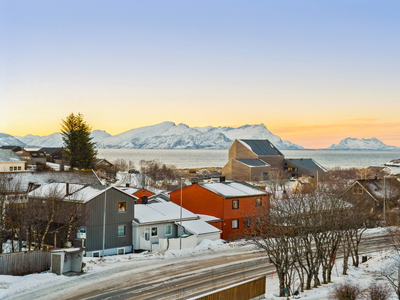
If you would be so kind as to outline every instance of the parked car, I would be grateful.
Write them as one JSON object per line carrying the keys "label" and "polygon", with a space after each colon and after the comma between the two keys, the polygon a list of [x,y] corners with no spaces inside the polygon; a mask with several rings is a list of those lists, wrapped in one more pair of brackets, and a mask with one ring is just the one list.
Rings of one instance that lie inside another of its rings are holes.
{"label": "parked car", "polygon": [[138,170],[134,169],[130,169],[128,172],[128,173],[133,174],[140,174],[140,172]]}

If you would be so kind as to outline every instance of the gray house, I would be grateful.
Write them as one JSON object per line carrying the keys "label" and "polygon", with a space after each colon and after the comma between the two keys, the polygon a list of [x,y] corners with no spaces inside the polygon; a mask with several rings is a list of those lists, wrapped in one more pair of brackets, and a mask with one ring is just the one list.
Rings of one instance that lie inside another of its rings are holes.
{"label": "gray house", "polygon": [[[86,256],[90,256],[99,257],[104,255],[123,254],[128,252],[132,252],[132,221],[134,217],[134,204],[138,201],[136,197],[128,194],[114,187],[105,188],[105,186],[62,183],[49,183],[41,186],[28,194],[29,197],[36,198],[45,198],[52,190],[57,189],[64,196],[62,200],[66,202],[71,201],[78,202],[85,206],[85,210],[87,214],[86,218],[79,226],[86,226],[86,238],[84,242],[86,254]],[[76,238],[76,231],[71,235],[72,243],[75,247],[82,247],[82,239]]]}

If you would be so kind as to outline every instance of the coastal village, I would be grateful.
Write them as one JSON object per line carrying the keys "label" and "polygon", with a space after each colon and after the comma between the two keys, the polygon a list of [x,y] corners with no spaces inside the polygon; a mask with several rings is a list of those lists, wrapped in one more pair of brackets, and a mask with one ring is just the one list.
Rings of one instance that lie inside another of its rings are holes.
{"label": "coastal village", "polygon": [[[193,169],[174,170],[174,175],[167,180],[160,175],[158,180],[143,167],[139,169],[124,169],[105,159],[98,158],[93,161],[91,169],[83,170],[71,169],[63,154],[63,148],[25,148],[18,146],[2,146],[0,150],[0,188],[2,211],[2,252],[10,254],[48,252],[48,259],[24,261],[25,265],[15,264],[6,267],[7,261],[0,261],[2,275],[23,275],[49,270],[59,275],[84,272],[83,257],[102,258],[110,256],[177,250],[192,249],[207,242],[251,240],[255,233],[261,230],[262,218],[269,219],[272,201],[311,194],[334,182],[342,184],[340,198],[350,206],[361,199],[365,206],[374,211],[380,220],[370,227],[396,224],[398,205],[400,198],[400,174],[391,174],[389,168],[373,166],[357,170],[328,170],[311,158],[287,158],[268,140],[246,139],[236,139],[229,150],[228,161],[221,170]],[[67,256],[71,263],[65,263]],[[272,227],[268,220],[268,227]]]}

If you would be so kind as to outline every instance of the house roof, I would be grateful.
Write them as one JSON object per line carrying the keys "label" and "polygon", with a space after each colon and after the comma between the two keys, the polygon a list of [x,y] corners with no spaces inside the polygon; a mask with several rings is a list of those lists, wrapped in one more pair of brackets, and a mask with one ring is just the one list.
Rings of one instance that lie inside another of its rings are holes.
{"label": "house roof", "polygon": [[42,151],[39,150],[37,151],[26,150],[26,152],[28,152],[33,158],[42,157],[46,157],[46,154]]}
{"label": "house roof", "polygon": [[360,184],[375,200],[383,200],[385,196],[385,189],[386,191],[386,196],[388,199],[397,197],[400,201],[400,182],[398,178],[390,177],[385,179],[369,180],[357,180],[356,182]]}
{"label": "house roof", "polygon": [[263,167],[270,166],[269,164],[260,159],[242,159],[236,158],[235,160],[250,167]]}
{"label": "house roof", "polygon": [[[134,211],[135,221],[140,224],[167,222],[167,221],[174,222],[180,220],[180,213],[181,207],[171,202],[163,202],[161,203],[139,204],[135,205]],[[182,207],[182,220],[198,219],[198,216]]]}
{"label": "house roof", "polygon": [[0,147],[0,149],[4,149],[13,150],[14,152],[17,151],[21,150],[23,148],[20,146],[14,146],[8,145],[4,145]]}
{"label": "house roof", "polygon": [[168,202],[170,201],[170,197],[162,193],[161,193],[159,194],[158,194],[148,197],[148,201],[161,202]]}
{"label": "house roof", "polygon": [[293,159],[285,159],[289,161],[290,161],[299,166],[313,172],[318,171],[323,172],[327,172],[327,170],[314,160],[310,158],[297,158]]}
{"label": "house roof", "polygon": [[23,159],[12,151],[13,150],[5,149],[0,149],[0,162],[25,162],[25,160]]}
{"label": "house roof", "polygon": [[58,147],[46,147],[39,149],[45,153],[45,154],[50,155],[54,154],[55,152],[59,152],[57,151],[64,149],[61,147],[62,148]]}
{"label": "house roof", "polygon": [[202,220],[206,222],[219,222],[224,220],[221,219],[213,216],[207,215],[199,214],[197,215],[201,218],[199,219]]}
{"label": "house roof", "polygon": [[113,166],[113,164],[107,160],[105,159],[95,159],[93,163],[95,165],[97,165],[103,163],[110,164],[108,165]]}
{"label": "house roof", "polygon": [[275,156],[280,155],[278,156],[283,156],[283,154],[268,140],[257,140],[243,139],[239,139],[238,141],[245,145],[248,148],[257,155],[260,156]]}
{"label": "house roof", "polygon": [[[182,227],[186,230],[195,235],[200,235],[214,233],[218,233],[222,232],[221,230],[213,226],[202,220],[189,220],[187,221],[183,221],[182,223]],[[179,222],[175,222],[176,225],[181,226]]]}
{"label": "house roof", "polygon": [[261,190],[261,189],[244,182],[232,181],[234,180],[228,180],[230,181],[220,182],[198,183],[201,187],[208,189],[208,190],[226,198],[251,196],[266,195],[266,191]]}
{"label": "house roof", "polygon": [[[69,201],[73,200],[76,201],[81,201],[85,203],[89,201],[99,195],[115,187],[111,186],[107,188],[102,185],[93,185],[73,184],[69,184],[69,195],[66,195],[66,183],[49,183],[41,186],[28,194],[29,197],[35,197],[44,198],[51,194],[55,192],[59,194],[64,200]],[[128,194],[126,195],[136,199],[136,197]]]}
{"label": "house roof", "polygon": [[17,185],[20,192],[27,192],[31,184],[38,186],[50,183],[64,183],[68,182],[71,184],[98,185],[102,184],[93,171],[69,171],[65,172],[61,171],[50,171],[48,172],[28,172],[8,173],[14,183],[15,187]]}

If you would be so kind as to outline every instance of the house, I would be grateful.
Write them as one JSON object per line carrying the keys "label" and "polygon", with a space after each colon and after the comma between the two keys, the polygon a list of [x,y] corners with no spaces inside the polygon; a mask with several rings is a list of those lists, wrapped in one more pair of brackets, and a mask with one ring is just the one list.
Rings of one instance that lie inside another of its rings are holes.
{"label": "house", "polygon": [[292,183],[292,192],[295,193],[307,193],[313,190],[315,190],[316,186],[316,180],[310,177],[301,177]]}
{"label": "house", "polygon": [[102,178],[105,178],[111,179],[115,178],[117,172],[116,171],[113,164],[108,161],[109,160],[103,159],[95,159],[92,165],[92,167],[96,172],[98,174],[102,176],[104,175],[106,176]]}
{"label": "house", "polygon": [[314,160],[310,158],[297,158],[295,159],[285,159],[285,163],[284,161],[285,166],[284,170],[288,172],[289,173],[291,177],[297,178],[302,177],[308,177],[317,178],[317,177],[322,175],[328,171]]}
{"label": "house", "polygon": [[127,186],[128,187],[117,187],[121,190],[138,198],[138,204],[142,204],[142,201],[143,197],[147,197],[144,199],[148,199],[150,197],[155,195],[154,193],[144,188],[135,188]]}
{"label": "house", "polygon": [[21,150],[16,152],[16,154],[17,154],[23,158],[26,161],[27,165],[33,165],[40,164],[45,165],[47,161],[47,159],[46,155],[43,151],[35,149],[23,149]]}
{"label": "house", "polygon": [[[101,185],[89,185],[62,183],[52,183],[41,186],[28,194],[28,199],[45,199],[51,190],[58,189],[62,192],[65,191],[63,200],[66,203],[73,201],[81,205],[85,206],[86,217],[78,226],[86,226],[86,238],[84,243],[87,256],[99,257],[105,255],[111,255],[132,252],[132,221],[134,217],[134,208],[137,198],[122,191],[112,186],[107,188]],[[82,247],[82,240],[75,238],[76,232],[71,236],[73,246],[78,247]]]}
{"label": "house", "polygon": [[269,194],[265,191],[244,182],[240,182],[232,180],[226,182],[222,176],[220,182],[213,182],[193,184],[182,189],[182,199],[180,189],[170,193],[170,201],[179,205],[182,202],[183,207],[196,214],[199,214],[216,217],[222,221],[209,223],[222,230],[222,238],[226,239],[237,236],[244,233],[251,224],[251,217],[255,215],[259,209],[269,210]]}
{"label": "house", "polygon": [[25,160],[23,159],[12,151],[13,150],[7,149],[0,149],[0,172],[18,172],[25,171]]}
{"label": "house", "polygon": [[7,150],[12,150],[14,152],[21,151],[23,148],[20,146],[14,146],[4,145],[0,147],[0,149]]}
{"label": "house", "polygon": [[46,154],[47,160],[47,162],[59,164],[63,164],[64,162],[63,152],[63,148],[57,147],[45,147],[40,149],[40,151],[42,151]]}
{"label": "house", "polygon": [[287,172],[287,177],[296,177],[307,176],[316,177],[319,172],[323,173],[327,171],[320,165],[312,159],[286,159],[283,154],[268,140],[260,140],[236,139],[233,143],[229,150],[229,157],[228,163],[222,168],[222,175],[230,180],[249,181],[264,181],[269,180],[271,172]]}
{"label": "house", "polygon": [[354,182],[348,187],[344,193],[344,197],[349,203],[355,202],[360,200],[364,202],[368,205],[375,210],[383,207],[384,199],[388,208],[397,207],[398,203],[400,200],[400,179],[393,177],[388,177],[383,179],[376,178],[374,179],[370,179],[358,180]]}
{"label": "house", "polygon": [[133,246],[135,250],[148,250],[152,251],[160,249],[163,250],[194,247],[199,244],[202,240],[207,238],[212,240],[219,239],[221,231],[213,226],[203,221],[195,214],[171,202],[158,202],[160,203],[142,204],[135,205],[135,217],[132,222],[133,230]]}

